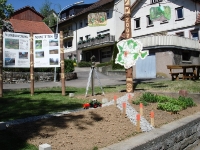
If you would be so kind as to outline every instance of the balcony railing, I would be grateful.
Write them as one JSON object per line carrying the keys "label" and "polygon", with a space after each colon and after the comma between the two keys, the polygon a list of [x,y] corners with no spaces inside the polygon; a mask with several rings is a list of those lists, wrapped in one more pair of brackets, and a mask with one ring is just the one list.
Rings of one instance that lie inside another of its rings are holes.
{"label": "balcony railing", "polygon": [[87,41],[83,41],[78,43],[78,49],[82,49],[95,46],[109,44],[113,44],[115,41],[115,36],[107,36],[103,37],[99,37],[92,39],[91,39]]}
{"label": "balcony railing", "polygon": [[73,32],[74,31],[70,30],[63,33],[64,38],[73,37]]}
{"label": "balcony railing", "polygon": [[134,39],[140,40],[143,45],[144,49],[154,48],[165,47],[174,47],[184,49],[195,50],[200,51],[200,46],[199,41],[190,39],[188,38],[183,37],[179,37],[175,35],[160,35],[156,36],[152,36],[136,38]]}

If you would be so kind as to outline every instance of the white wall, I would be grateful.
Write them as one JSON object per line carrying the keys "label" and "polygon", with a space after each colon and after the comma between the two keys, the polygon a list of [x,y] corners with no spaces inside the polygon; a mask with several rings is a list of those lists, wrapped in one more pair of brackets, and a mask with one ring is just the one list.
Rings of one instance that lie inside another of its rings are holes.
{"label": "white wall", "polygon": [[[123,16],[124,12],[124,0],[115,0],[114,5],[114,7],[110,8],[110,14],[113,16],[107,20],[107,25],[105,26],[91,27],[87,26],[80,29],[79,30],[79,25],[77,21],[77,27],[78,29],[74,31],[74,37],[72,43],[73,46],[70,48],[65,49],[65,52],[69,52],[76,51],[76,45],[82,36],[85,41],[85,36],[90,34],[90,38],[95,37],[97,36],[97,32],[104,31],[102,30],[110,29],[109,33],[111,34],[109,35],[113,35],[115,36],[115,40],[118,41],[119,39],[119,38],[124,30],[124,20],[123,22],[120,18]],[[74,22],[73,27],[73,29],[76,29],[76,26]],[[135,1],[136,0],[131,0],[131,4],[133,4]],[[76,33],[77,35],[77,41],[76,38]]]}
{"label": "white wall", "polygon": [[[150,14],[149,10],[150,10],[151,7],[156,7],[160,5],[158,3],[151,5],[150,4],[150,0],[141,0],[137,6],[132,13],[132,32],[133,37],[145,35],[157,32],[165,31],[172,30],[170,31],[177,30],[185,30],[185,28],[191,28],[191,26],[194,26],[196,19],[196,15],[199,11],[200,10],[200,6],[198,3],[197,6],[197,13],[195,10],[195,3],[191,0],[162,0],[164,1],[160,4],[163,6],[170,6],[171,10],[171,18],[168,22],[168,23],[161,24],[160,22],[154,22],[154,26],[152,27],[147,27],[147,20],[146,16]],[[182,6],[184,7],[184,20],[176,21],[175,8],[179,7]],[[140,23],[141,29],[137,30],[134,30],[134,19],[136,18],[140,18]]]}

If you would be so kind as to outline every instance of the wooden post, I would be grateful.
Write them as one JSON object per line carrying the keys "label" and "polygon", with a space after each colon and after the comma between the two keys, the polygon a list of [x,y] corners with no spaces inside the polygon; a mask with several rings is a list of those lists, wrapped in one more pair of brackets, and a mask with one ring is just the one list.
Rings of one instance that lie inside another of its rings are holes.
{"label": "wooden post", "polygon": [[137,131],[140,132],[140,114],[137,114],[136,119],[137,117]]}
{"label": "wooden post", "polygon": [[33,49],[33,33],[31,33],[30,36],[30,74],[31,88],[30,86],[31,90],[31,96],[35,95],[34,94],[34,56],[33,52],[34,54]]}
{"label": "wooden post", "polygon": [[123,115],[126,116],[126,102],[123,102],[122,106],[123,104]]}
{"label": "wooden post", "polygon": [[0,30],[0,97],[4,96],[3,95],[3,32],[1,28]]}
{"label": "wooden post", "polygon": [[152,110],[150,114],[151,120],[151,124],[154,128],[154,112]]}
{"label": "wooden post", "polygon": [[143,105],[144,104],[140,103],[140,115],[143,116]]}
{"label": "wooden post", "polygon": [[117,103],[117,97],[118,96],[114,95],[114,104],[116,107]]}
{"label": "wooden post", "polygon": [[[130,4],[130,0],[124,0],[124,14],[125,18],[124,16],[125,22],[125,38],[128,39],[132,37],[131,30],[131,17]],[[130,68],[125,70],[126,72],[126,92],[128,93],[132,93],[134,91],[133,88],[133,78],[132,74],[133,70],[133,67]]]}
{"label": "wooden post", "polygon": [[64,55],[63,40],[63,31],[60,31],[60,51],[61,65],[61,76],[62,90],[62,95],[65,96],[65,76],[64,67],[65,69],[64,64]]}

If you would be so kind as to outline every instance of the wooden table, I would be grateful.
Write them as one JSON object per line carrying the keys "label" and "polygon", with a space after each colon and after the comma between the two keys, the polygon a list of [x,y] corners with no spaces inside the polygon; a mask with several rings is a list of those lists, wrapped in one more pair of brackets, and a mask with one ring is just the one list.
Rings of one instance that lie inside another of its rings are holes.
{"label": "wooden table", "polygon": [[170,73],[172,77],[172,80],[179,80],[180,76],[178,75],[182,74],[182,78],[183,80],[187,79],[198,80],[199,78],[200,69],[200,65],[167,65],[167,69],[170,69]]}

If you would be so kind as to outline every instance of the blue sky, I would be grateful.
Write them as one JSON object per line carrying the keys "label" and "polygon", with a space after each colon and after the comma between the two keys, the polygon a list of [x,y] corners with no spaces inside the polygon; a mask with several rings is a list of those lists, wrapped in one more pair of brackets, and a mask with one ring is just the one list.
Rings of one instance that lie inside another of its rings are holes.
{"label": "blue sky", "polygon": [[[13,8],[16,10],[21,8],[27,6],[27,5],[32,7],[33,6],[39,13],[39,11],[41,7],[43,3],[44,5],[45,0],[7,0],[7,4],[12,4]],[[60,11],[59,6],[60,5],[62,10],[65,6],[67,6],[77,2],[82,1],[82,0],[47,0],[50,1],[52,3],[51,8],[53,9],[57,12],[59,12]],[[99,0],[83,0],[84,2],[86,4],[97,2]]]}

